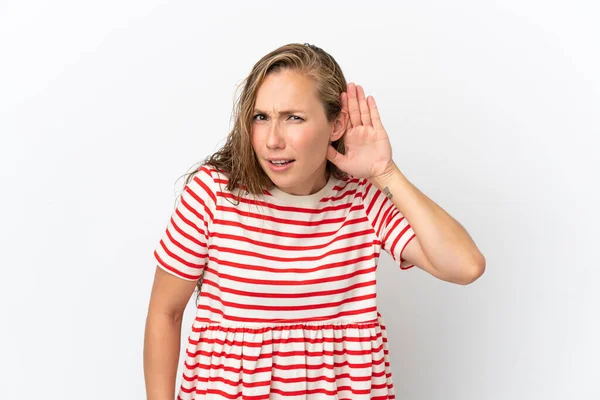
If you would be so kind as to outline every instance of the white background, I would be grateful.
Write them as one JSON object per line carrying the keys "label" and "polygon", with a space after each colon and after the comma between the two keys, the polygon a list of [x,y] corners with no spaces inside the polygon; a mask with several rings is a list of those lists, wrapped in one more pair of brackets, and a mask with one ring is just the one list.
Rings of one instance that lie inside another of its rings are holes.
{"label": "white background", "polygon": [[[392,143],[394,159],[409,180],[463,224],[487,258],[487,271],[474,285],[462,286],[440,281],[416,268],[402,272],[385,253],[379,269],[379,304],[390,334],[392,368],[398,400],[600,399],[600,295],[598,159],[600,94],[599,7],[596,1],[473,0],[401,2],[253,1],[199,2],[119,1],[0,1],[0,142],[2,275],[0,279],[0,399],[145,399],[142,358],[144,324],[155,265],[152,252],[165,228],[184,179],[176,179],[223,144],[229,129],[236,87],[262,55],[288,42],[310,42],[330,52],[343,68],[347,80],[363,85],[367,94],[374,96]],[[184,342],[194,314],[190,301],[182,331]]]}

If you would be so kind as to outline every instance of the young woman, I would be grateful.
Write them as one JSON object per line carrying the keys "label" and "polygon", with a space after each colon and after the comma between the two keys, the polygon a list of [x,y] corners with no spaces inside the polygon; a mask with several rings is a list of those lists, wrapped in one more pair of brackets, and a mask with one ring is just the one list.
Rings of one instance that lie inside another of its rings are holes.
{"label": "young woman", "polygon": [[362,87],[347,83],[337,62],[324,50],[308,44],[289,44],[272,51],[254,65],[237,104],[234,126],[221,150],[207,158],[188,178],[177,205],[154,253],[157,263],[145,332],[144,367],[148,400],[173,399],[179,358],[182,314],[193,291],[198,288],[197,311],[187,343],[178,399],[393,399],[394,395],[385,326],[376,304],[376,270],[381,250],[388,252],[402,270],[416,266],[447,282],[470,284],[484,272],[485,259],[462,226],[407,180],[392,158],[390,143],[372,96],[366,98]]}

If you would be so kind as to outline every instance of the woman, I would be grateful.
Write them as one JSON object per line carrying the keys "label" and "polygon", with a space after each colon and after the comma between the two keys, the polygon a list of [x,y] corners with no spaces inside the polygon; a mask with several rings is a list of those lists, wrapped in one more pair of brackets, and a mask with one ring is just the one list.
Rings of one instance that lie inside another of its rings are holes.
{"label": "woman", "polygon": [[306,44],[287,44],[266,55],[254,65],[237,104],[235,124],[222,149],[211,156],[188,177],[181,198],[154,253],[157,263],[146,325],[144,363],[148,400],[172,399],[175,388],[183,310],[196,287],[198,291],[196,316],[188,339],[178,399],[308,399],[312,398],[379,399],[395,398],[385,326],[376,304],[375,275],[381,249],[387,251],[403,270],[416,266],[440,279],[459,284],[470,284],[484,272],[485,259],[462,226],[408,181],[392,159],[391,146],[373,98],[366,98],[362,87],[348,84],[337,62],[322,49]]}

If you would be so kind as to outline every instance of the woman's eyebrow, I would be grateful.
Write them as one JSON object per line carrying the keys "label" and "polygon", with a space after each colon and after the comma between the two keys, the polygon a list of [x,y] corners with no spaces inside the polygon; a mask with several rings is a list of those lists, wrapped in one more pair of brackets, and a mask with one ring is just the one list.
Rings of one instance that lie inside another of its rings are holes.
{"label": "woman's eyebrow", "polygon": [[[287,115],[297,113],[302,113],[305,111],[298,109],[292,109],[288,110],[282,110],[278,112],[278,114],[283,115]],[[263,114],[270,115],[270,113],[257,108],[253,111],[256,113],[261,113]]]}

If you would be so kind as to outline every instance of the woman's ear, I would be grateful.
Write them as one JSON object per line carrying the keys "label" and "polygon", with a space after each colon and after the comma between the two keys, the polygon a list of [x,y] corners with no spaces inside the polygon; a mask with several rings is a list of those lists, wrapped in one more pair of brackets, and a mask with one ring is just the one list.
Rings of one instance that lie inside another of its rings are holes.
{"label": "woman's ear", "polygon": [[341,110],[339,115],[334,122],[333,130],[330,136],[330,141],[332,142],[336,141],[342,137],[346,131],[348,126],[349,119],[349,115],[345,110]]}

